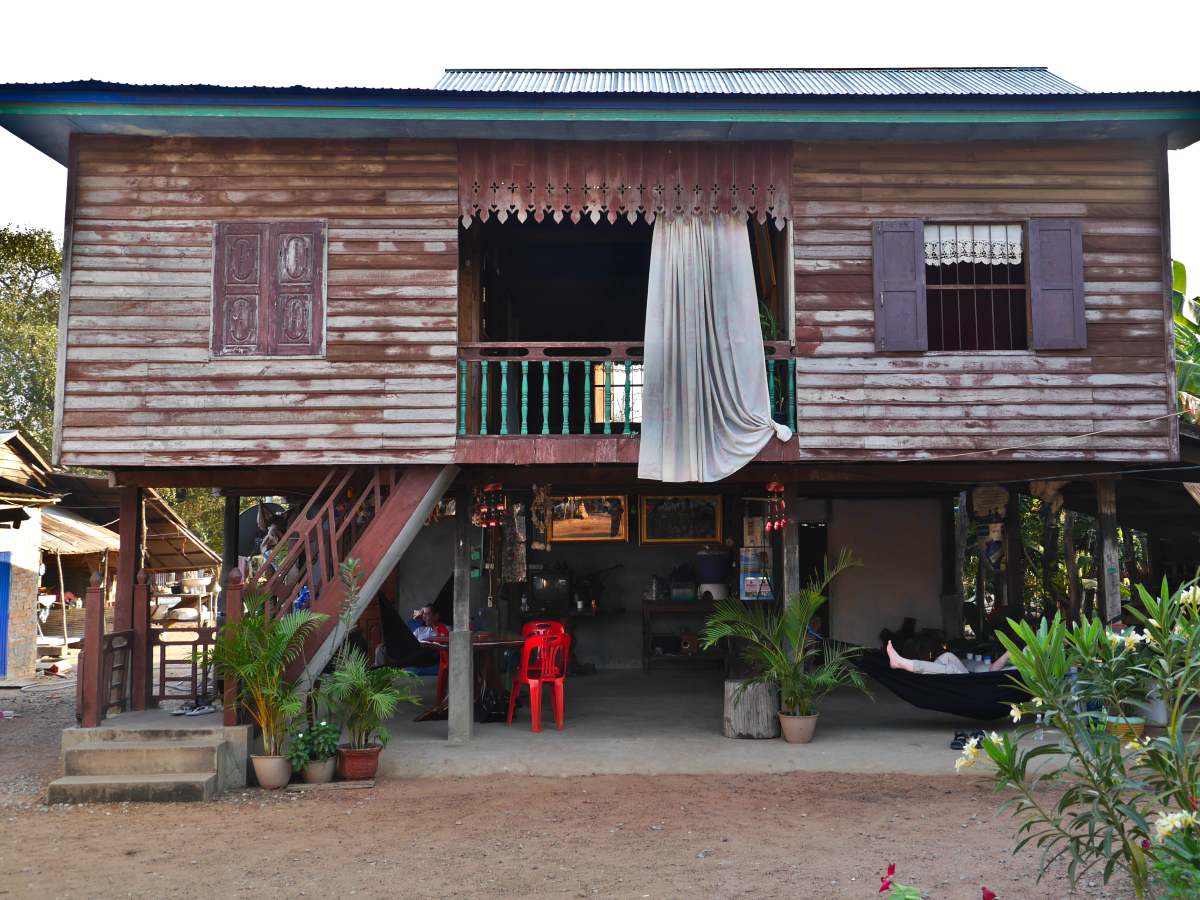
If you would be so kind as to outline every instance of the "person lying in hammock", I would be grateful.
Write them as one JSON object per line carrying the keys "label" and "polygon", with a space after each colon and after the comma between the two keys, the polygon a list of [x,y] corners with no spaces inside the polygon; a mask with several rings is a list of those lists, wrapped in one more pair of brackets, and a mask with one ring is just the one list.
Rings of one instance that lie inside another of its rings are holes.
{"label": "person lying in hammock", "polygon": [[[969,674],[970,671],[962,660],[953,653],[948,651],[942,653],[932,660],[906,658],[896,651],[890,639],[885,646],[891,668],[900,669],[917,674],[928,675],[956,675]],[[992,662],[989,670],[994,672],[1007,668],[1009,655],[1007,651]],[[937,649],[935,645],[930,645],[929,657]]]}

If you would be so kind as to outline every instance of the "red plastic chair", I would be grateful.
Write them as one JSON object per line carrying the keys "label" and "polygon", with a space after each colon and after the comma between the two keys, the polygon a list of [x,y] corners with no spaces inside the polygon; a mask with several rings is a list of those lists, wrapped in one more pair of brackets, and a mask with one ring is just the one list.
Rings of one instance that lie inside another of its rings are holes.
{"label": "red plastic chair", "polygon": [[520,667],[514,678],[510,697],[507,724],[511,726],[521,685],[528,686],[530,698],[532,731],[541,732],[541,713],[542,685],[548,683],[554,690],[553,702],[555,721],[558,730],[563,730],[565,713],[564,687],[569,655],[570,638],[565,633],[557,634],[534,634],[527,637],[523,645]]}
{"label": "red plastic chair", "polygon": [[545,634],[565,634],[565,627],[562,622],[546,620],[544,621],[532,621],[525,623],[521,630],[522,637],[528,637],[536,634],[540,635]]}

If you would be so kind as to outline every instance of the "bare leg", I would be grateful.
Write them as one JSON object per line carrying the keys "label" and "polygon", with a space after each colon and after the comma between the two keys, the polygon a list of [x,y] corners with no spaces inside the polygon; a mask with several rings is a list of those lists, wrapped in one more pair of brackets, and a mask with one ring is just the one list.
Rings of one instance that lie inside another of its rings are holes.
{"label": "bare leg", "polygon": [[889,640],[886,647],[886,651],[889,659],[890,667],[898,669],[913,672],[914,668],[912,661],[900,655],[895,649],[891,641]]}

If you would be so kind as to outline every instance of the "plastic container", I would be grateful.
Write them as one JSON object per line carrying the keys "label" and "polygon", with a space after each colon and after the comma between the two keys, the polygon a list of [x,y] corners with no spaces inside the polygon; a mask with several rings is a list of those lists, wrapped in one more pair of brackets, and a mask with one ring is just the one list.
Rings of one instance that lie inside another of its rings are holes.
{"label": "plastic container", "polygon": [[697,581],[702,584],[724,582],[727,578],[731,561],[731,555],[728,550],[722,549],[720,550],[702,550],[697,553],[696,558]]}

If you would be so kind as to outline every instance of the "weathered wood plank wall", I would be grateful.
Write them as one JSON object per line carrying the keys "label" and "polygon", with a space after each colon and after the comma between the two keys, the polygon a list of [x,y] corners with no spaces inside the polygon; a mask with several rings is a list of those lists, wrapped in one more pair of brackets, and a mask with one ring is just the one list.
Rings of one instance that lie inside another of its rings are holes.
{"label": "weathered wood plank wall", "polygon": [[[79,145],[62,428],[62,462],[96,467],[255,464],[450,461],[454,446],[457,267],[457,161],[453,143],[422,141],[328,141],[172,140],[82,136]],[[326,358],[209,358],[213,223],[217,219],[326,219],[329,222]]]}
{"label": "weathered wood plank wall", "polygon": [[[878,459],[929,458],[1004,447],[1029,448],[975,457],[981,459],[1052,459],[1169,460],[1174,452],[1169,419],[1160,419],[1173,411],[1163,290],[1160,146],[1156,143],[1113,142],[1077,143],[889,143],[799,144],[795,147],[792,190],[796,286],[798,443],[800,459]],[[1082,218],[1088,345],[1085,350],[989,353],[885,353],[875,349],[872,285],[872,221],[902,217],[951,222],[1025,222],[1029,217]],[[1108,433],[1082,439],[1060,440],[1098,430]]]}

